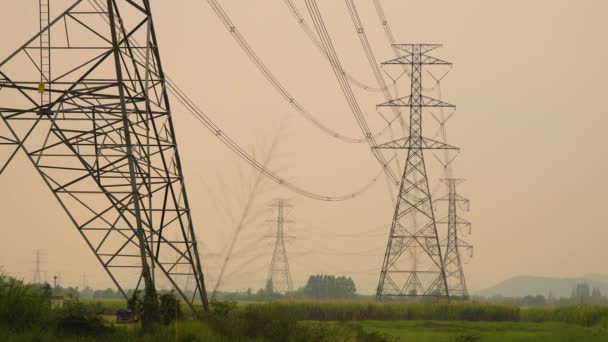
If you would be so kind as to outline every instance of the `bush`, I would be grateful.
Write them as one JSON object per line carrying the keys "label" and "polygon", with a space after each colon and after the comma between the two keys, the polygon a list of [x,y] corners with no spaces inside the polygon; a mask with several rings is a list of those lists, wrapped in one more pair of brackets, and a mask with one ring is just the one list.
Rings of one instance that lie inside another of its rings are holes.
{"label": "bush", "polygon": [[76,300],[69,300],[64,303],[63,308],[58,313],[57,328],[60,333],[74,334],[79,336],[86,335],[103,335],[109,333],[113,328],[102,318],[103,308],[100,304],[86,304]]}
{"label": "bush", "polygon": [[235,301],[229,300],[227,301],[213,301],[209,302],[210,310],[213,315],[222,316],[227,316],[229,313],[237,308],[237,302]]}
{"label": "bush", "polygon": [[287,341],[302,342],[306,341],[333,342],[346,341],[379,342],[389,341],[389,338],[382,334],[365,332],[361,326],[354,324],[328,324],[324,323],[298,322],[298,318],[282,310],[259,310],[258,305],[247,306],[239,310],[235,310],[236,302],[214,302],[209,303],[212,310],[211,315],[206,318],[210,327],[220,335],[233,339],[239,339],[246,338],[254,340],[273,341]]}
{"label": "bush", "polygon": [[0,274],[0,324],[13,331],[24,330],[28,330],[34,327],[45,329],[49,328],[52,322],[52,312],[49,297],[44,293],[39,285],[34,285],[26,284],[17,279]]}
{"label": "bush", "polygon": [[179,299],[174,295],[176,294],[172,291],[160,295],[160,309],[161,319],[164,324],[167,325],[174,321],[175,319],[179,319],[183,317]]}

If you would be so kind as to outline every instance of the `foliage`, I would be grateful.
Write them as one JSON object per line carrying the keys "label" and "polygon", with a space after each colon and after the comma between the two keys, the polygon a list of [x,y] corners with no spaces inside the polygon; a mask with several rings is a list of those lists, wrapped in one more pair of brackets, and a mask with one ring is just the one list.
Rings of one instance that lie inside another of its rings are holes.
{"label": "foliage", "polygon": [[143,313],[143,301],[141,297],[141,291],[139,290],[134,290],[132,294],[127,301],[127,308],[133,312],[133,313],[137,313],[138,316],[141,316]]}
{"label": "foliage", "polygon": [[579,306],[561,307],[537,308],[529,308],[521,311],[521,321],[540,322],[560,322],[580,325],[588,327],[600,324],[603,320],[608,319],[608,306],[578,305]]}
{"label": "foliage", "polygon": [[258,304],[252,304],[247,307],[252,310],[294,317],[300,320],[331,321],[360,320],[455,320],[478,321],[518,321],[520,316],[520,309],[514,306],[465,303],[454,304],[440,303],[399,303],[357,302],[340,301],[324,302],[317,301],[313,302],[295,301],[297,302],[277,302]]}
{"label": "foliage", "polygon": [[158,297],[157,290],[153,287],[146,287],[143,298],[143,312],[141,321],[144,331],[151,331],[161,320],[161,315]]}
{"label": "foliage", "polygon": [[62,333],[67,333],[79,335],[104,335],[110,332],[111,328],[106,321],[102,318],[103,309],[100,304],[96,303],[92,304],[87,304],[75,299],[65,301],[62,309],[58,311],[58,318],[56,324],[58,331]]}
{"label": "foliage", "polygon": [[51,307],[49,297],[42,291],[41,286],[26,284],[17,279],[0,274],[0,325],[4,325],[12,330],[21,330],[30,329],[35,326],[46,328],[51,322]]}
{"label": "foliage", "polygon": [[335,299],[350,298],[354,297],[356,290],[355,284],[351,278],[347,278],[343,276],[338,277],[331,275],[311,275],[309,278],[307,283],[302,292],[309,298],[322,299],[326,299],[330,298]]}
{"label": "foliage", "polygon": [[379,342],[390,341],[389,337],[381,333],[364,331],[360,325],[343,323],[337,324],[299,323],[295,317],[276,312],[255,310],[255,306],[248,306],[240,310],[235,311],[230,309],[230,302],[214,303],[213,307],[220,309],[206,319],[213,330],[226,337],[239,340],[245,338],[253,340],[274,341],[280,342],[287,341],[302,342],[306,341],[333,342],[345,341]]}
{"label": "foliage", "polygon": [[232,311],[234,311],[237,307],[237,302],[235,301],[215,301],[215,300],[209,302],[210,310],[213,315],[225,317],[226,316]]}
{"label": "foliage", "polygon": [[162,324],[163,322],[166,326],[175,320],[182,318],[183,314],[181,309],[181,305],[179,300],[176,296],[174,291],[163,293],[160,296],[160,309]]}

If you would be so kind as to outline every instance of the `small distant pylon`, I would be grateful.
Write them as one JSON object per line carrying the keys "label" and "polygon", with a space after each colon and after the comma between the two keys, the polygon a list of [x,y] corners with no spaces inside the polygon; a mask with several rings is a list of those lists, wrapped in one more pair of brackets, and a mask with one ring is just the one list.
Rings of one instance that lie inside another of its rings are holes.
{"label": "small distant pylon", "polygon": [[277,293],[293,293],[293,287],[285,243],[285,239],[292,239],[293,237],[284,234],[284,224],[293,222],[284,217],[284,208],[293,206],[286,204],[284,200],[280,199],[275,202],[277,203],[270,205],[277,208],[277,219],[269,222],[276,222],[277,226],[276,235],[267,236],[270,237],[275,238],[275,243],[269,271],[266,281],[266,287],[267,291]]}
{"label": "small distant pylon", "polygon": [[81,287],[83,290],[88,286],[87,277],[86,273],[82,273],[81,286]]}
{"label": "small distant pylon", "polygon": [[468,299],[468,292],[461,259],[460,250],[464,248],[471,249],[471,245],[459,238],[458,233],[463,231],[462,228],[468,228],[470,233],[471,223],[461,218],[458,214],[458,203],[464,204],[466,210],[468,210],[469,200],[457,194],[457,185],[465,181],[460,179],[445,179],[444,181],[448,188],[448,195],[437,200],[439,201],[448,201],[448,216],[438,221],[439,224],[447,224],[448,228],[447,241],[443,240],[441,245],[446,247],[444,258],[444,266],[450,299],[459,299],[464,300]]}
{"label": "small distant pylon", "polygon": [[41,284],[46,279],[43,279],[42,274],[44,272],[41,268],[42,258],[42,253],[40,249],[38,249],[34,251],[34,258],[35,258],[34,262],[35,266],[33,274],[32,282],[35,284]]}

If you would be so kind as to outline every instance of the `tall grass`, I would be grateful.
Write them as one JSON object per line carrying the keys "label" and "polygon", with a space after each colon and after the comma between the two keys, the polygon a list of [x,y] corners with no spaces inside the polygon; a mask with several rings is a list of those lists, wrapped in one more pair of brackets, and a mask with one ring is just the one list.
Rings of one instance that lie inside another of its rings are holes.
{"label": "tall grass", "polygon": [[325,302],[276,302],[242,305],[236,310],[243,312],[255,312],[266,315],[278,317],[287,316],[300,320],[329,321],[391,320],[423,320],[446,321],[482,321],[541,322],[558,322],[588,327],[600,325],[608,328],[608,306],[583,305],[563,307],[554,307],[520,308],[516,306],[467,303],[448,304],[444,303],[403,303]]}
{"label": "tall grass", "polygon": [[0,274],[0,325],[13,330],[22,330],[44,327],[50,323],[52,319],[52,311],[49,299],[37,285],[26,284],[22,281]]}
{"label": "tall grass", "polygon": [[578,305],[579,306],[556,307],[547,307],[527,308],[521,310],[521,321],[538,322],[560,322],[585,326],[588,327],[600,324],[608,325],[608,306]]}
{"label": "tall grass", "polygon": [[515,306],[465,303],[454,304],[404,303],[372,303],[350,302],[271,302],[273,303],[254,304],[243,307],[239,310],[253,311],[270,315],[282,316],[286,315],[301,320],[332,321],[361,320],[451,320],[474,321],[520,321],[520,308]]}

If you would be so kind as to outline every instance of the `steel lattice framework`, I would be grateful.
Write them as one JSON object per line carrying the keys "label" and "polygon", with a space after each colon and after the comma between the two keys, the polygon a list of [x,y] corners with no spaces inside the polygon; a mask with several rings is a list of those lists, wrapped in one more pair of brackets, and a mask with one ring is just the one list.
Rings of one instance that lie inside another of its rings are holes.
{"label": "steel lattice framework", "polygon": [[284,200],[279,200],[273,206],[277,208],[277,217],[276,221],[277,227],[276,235],[270,237],[275,238],[275,243],[269,271],[266,282],[267,287],[271,287],[273,292],[289,294],[293,292],[293,287],[285,243],[285,239],[292,238],[284,234],[284,224],[292,221],[286,219],[284,216],[284,208],[289,207]]}
{"label": "steel lattice framework", "polygon": [[[207,296],[171,115],[171,111],[150,8],[148,0],[115,0],[93,1],[75,0],[65,11],[20,48],[0,63],[0,113],[3,124],[0,141],[3,148],[2,171],[18,150],[24,152],[69,216],[88,246],[121,292],[126,298],[126,290],[165,284],[172,285],[193,309],[200,303],[207,310]],[[133,45],[132,41],[147,42],[141,46]],[[190,290],[183,289],[188,283],[194,284]]]}
{"label": "steel lattice framework", "polygon": [[377,146],[376,148],[393,149],[403,149],[407,151],[407,157],[405,165],[377,290],[377,299],[381,300],[384,296],[422,296],[449,297],[441,247],[437,231],[437,226],[424,157],[424,150],[434,150],[457,149],[449,145],[424,137],[422,128],[423,112],[425,108],[453,108],[453,105],[422,95],[422,71],[424,65],[452,65],[447,62],[430,56],[428,53],[441,46],[430,44],[400,44],[395,47],[402,51],[402,56],[384,63],[384,65],[397,65],[410,68],[410,95],[378,105],[384,107],[408,107],[410,112],[410,121],[409,136],[404,138]]}
{"label": "steel lattice framework", "polygon": [[448,189],[448,195],[438,200],[448,202],[448,215],[437,223],[448,225],[447,241],[444,240],[441,245],[446,247],[445,253],[443,258],[446,277],[449,294],[451,299],[468,299],[468,292],[461,259],[460,250],[464,248],[471,249],[471,245],[459,238],[459,233],[463,232],[462,228],[470,228],[472,224],[458,215],[458,204],[462,203],[468,211],[469,200],[461,196],[457,192],[457,185],[464,181],[459,179],[444,179]]}

